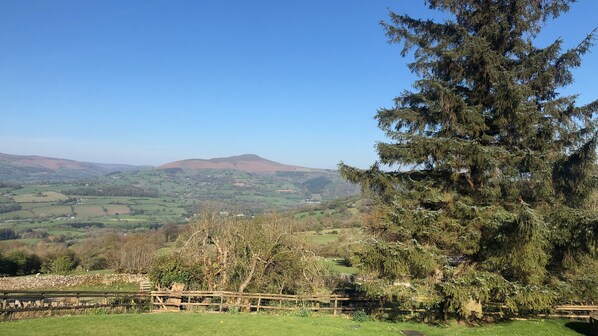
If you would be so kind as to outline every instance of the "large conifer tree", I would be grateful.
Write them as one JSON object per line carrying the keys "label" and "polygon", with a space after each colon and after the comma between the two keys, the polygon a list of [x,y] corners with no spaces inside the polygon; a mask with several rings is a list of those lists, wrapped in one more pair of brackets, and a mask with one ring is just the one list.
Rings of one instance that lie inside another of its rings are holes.
{"label": "large conifer tree", "polygon": [[[341,174],[374,194],[381,203],[366,225],[373,238],[356,256],[364,271],[364,289],[371,294],[393,297],[406,304],[423,304],[463,316],[470,314],[471,303],[503,302],[515,311],[519,309],[540,309],[561,301],[598,300],[598,263],[596,257],[598,238],[598,214],[587,203],[596,188],[596,154],[598,101],[578,107],[573,96],[561,96],[557,90],[573,82],[570,70],[580,65],[581,56],[589,51],[594,39],[593,31],[573,49],[563,50],[560,38],[543,49],[534,45],[534,39],[544,22],[568,10],[573,0],[427,0],[430,9],[443,11],[451,18],[443,22],[416,19],[390,12],[391,21],[383,25],[390,42],[402,44],[403,55],[413,51],[415,61],[408,66],[419,78],[414,84],[415,91],[405,91],[396,98],[394,107],[379,109],[375,119],[391,141],[376,144],[380,160],[366,171],[340,164]],[[396,169],[392,171],[380,169],[380,163]]]}

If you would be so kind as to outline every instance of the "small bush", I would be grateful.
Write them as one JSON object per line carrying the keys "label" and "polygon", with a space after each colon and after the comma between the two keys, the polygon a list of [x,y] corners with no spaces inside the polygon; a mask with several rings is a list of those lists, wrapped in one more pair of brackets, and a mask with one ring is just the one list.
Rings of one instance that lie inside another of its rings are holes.
{"label": "small bush", "polygon": [[170,255],[161,257],[154,261],[149,273],[152,283],[160,287],[170,287],[174,283],[184,283],[187,288],[192,288],[197,286],[201,278],[201,271],[199,265],[190,265],[186,263],[177,255]]}
{"label": "small bush", "polygon": [[366,322],[370,322],[374,320],[372,317],[363,310],[356,310],[352,315],[353,322],[354,321],[360,323]]}
{"label": "small bush", "polygon": [[77,267],[79,263],[78,259],[72,251],[68,251],[68,252],[53,259],[47,266],[47,270],[49,273],[60,274],[67,274],[73,271]]}
{"label": "small bush", "polygon": [[41,265],[41,260],[38,255],[16,250],[18,251],[13,251],[4,256],[0,254],[0,275],[24,275],[31,274],[39,272]]}
{"label": "small bush", "polygon": [[300,317],[311,317],[313,313],[311,310],[307,309],[299,309],[301,310],[297,311],[296,315]]}
{"label": "small bush", "polygon": [[91,309],[86,312],[88,316],[89,315],[106,315],[110,314],[110,311],[108,309],[104,308],[98,308],[94,309]]}

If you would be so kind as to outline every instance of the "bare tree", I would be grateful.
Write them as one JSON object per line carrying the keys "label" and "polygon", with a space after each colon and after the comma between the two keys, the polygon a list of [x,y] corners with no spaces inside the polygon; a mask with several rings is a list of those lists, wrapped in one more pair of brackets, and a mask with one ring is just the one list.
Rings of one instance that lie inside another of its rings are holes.
{"label": "bare tree", "polygon": [[113,246],[108,255],[109,264],[115,269],[128,272],[142,273],[148,271],[154,259],[156,251],[160,245],[160,238],[159,233],[147,233],[143,234],[138,234],[114,236],[112,242]]}
{"label": "bare tree", "polygon": [[260,291],[296,292],[307,290],[311,291],[323,288],[324,271],[315,260],[315,256],[307,251],[301,242],[293,233],[290,220],[274,215],[253,219],[238,219],[221,216],[215,213],[204,213],[198,221],[189,224],[189,230],[185,235],[185,242],[181,251],[183,256],[200,265],[203,285],[207,290],[232,290],[243,292],[249,289]]}

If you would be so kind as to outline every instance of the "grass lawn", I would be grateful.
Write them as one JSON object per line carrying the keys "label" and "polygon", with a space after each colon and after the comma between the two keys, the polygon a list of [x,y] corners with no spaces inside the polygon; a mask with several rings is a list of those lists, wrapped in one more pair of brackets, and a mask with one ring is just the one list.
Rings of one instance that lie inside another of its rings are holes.
{"label": "grass lawn", "polygon": [[319,234],[321,235],[313,234],[315,235],[310,235],[306,236],[308,241],[312,242],[316,244],[320,244],[321,245],[334,242],[338,240],[339,236],[338,234]]}
{"label": "grass lawn", "polygon": [[358,274],[357,273],[357,268],[353,267],[346,266],[343,259],[341,258],[326,258],[322,260],[322,261],[326,267],[334,273]]}
{"label": "grass lawn", "polygon": [[282,335],[288,336],[301,335],[317,336],[332,335],[401,335],[400,330],[418,330],[429,336],[442,335],[485,335],[502,336],[537,335],[552,336],[582,335],[588,332],[587,323],[562,320],[541,320],[519,321],[488,325],[480,327],[469,327],[460,325],[442,326],[434,326],[412,323],[397,323],[373,322],[357,323],[348,318],[327,316],[317,317],[279,316],[263,314],[158,313],[152,314],[134,314],[56,317],[4,322],[0,322],[0,335],[101,335],[224,335]]}

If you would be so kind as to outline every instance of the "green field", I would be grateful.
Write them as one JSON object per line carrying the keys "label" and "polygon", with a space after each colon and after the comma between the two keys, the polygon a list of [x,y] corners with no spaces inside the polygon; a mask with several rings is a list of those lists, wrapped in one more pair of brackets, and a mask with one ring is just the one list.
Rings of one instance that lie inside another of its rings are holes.
{"label": "green field", "polygon": [[326,244],[337,242],[341,236],[341,235],[346,234],[354,234],[358,233],[361,229],[351,228],[347,228],[343,229],[327,229],[320,232],[310,231],[305,231],[300,233],[305,237],[307,241],[317,244],[321,245]]}
{"label": "green field", "polygon": [[307,240],[317,244],[325,244],[334,242],[338,240],[339,235],[337,234],[308,234],[307,236],[306,234]]}
{"label": "green field", "polygon": [[338,335],[401,335],[401,330],[418,330],[429,336],[450,335],[461,336],[476,335],[509,336],[532,335],[555,336],[583,335],[588,329],[588,323],[562,320],[540,320],[518,321],[494,324],[477,327],[470,327],[462,325],[435,326],[413,323],[400,323],[370,322],[358,323],[348,318],[342,317],[321,316],[317,317],[281,316],[262,314],[216,314],[194,313],[158,313],[154,314],[134,314],[58,317],[4,322],[0,322],[0,335],[32,335],[193,335],[227,336],[234,335],[284,335],[288,336],[301,335],[319,336]]}
{"label": "green field", "polygon": [[34,194],[22,194],[16,195],[12,197],[15,202],[53,202],[66,199],[69,197],[63,194],[53,191],[45,191]]}
{"label": "green field", "polygon": [[217,203],[231,211],[251,215],[276,208],[281,209],[297,208],[303,205],[305,199],[320,199],[329,200],[356,194],[358,189],[342,180],[336,172],[322,171],[268,174],[257,174],[231,170],[206,169],[196,171],[149,169],[144,170],[110,174],[81,182],[61,182],[46,184],[24,184],[20,186],[2,188],[0,195],[0,204],[15,203],[21,205],[21,209],[0,214],[0,220],[26,220],[45,218],[56,218],[66,214],[81,219],[106,217],[125,214],[130,212],[137,216],[145,216],[146,222],[170,220],[176,221],[196,210],[190,205],[205,202]]}

